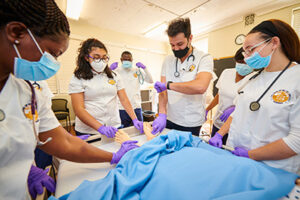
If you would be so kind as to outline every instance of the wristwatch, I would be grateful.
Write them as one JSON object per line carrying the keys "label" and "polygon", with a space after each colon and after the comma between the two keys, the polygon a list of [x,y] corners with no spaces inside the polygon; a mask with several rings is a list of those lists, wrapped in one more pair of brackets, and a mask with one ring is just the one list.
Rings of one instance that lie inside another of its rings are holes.
{"label": "wristwatch", "polygon": [[167,89],[170,90],[170,86],[169,88],[171,82],[172,83],[174,82],[172,81],[168,81],[167,84]]}

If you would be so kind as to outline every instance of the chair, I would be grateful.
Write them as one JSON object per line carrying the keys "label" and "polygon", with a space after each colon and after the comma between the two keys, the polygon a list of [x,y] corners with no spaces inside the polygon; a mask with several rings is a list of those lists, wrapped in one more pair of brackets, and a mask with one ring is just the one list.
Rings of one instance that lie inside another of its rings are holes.
{"label": "chair", "polygon": [[52,109],[55,115],[58,120],[66,120],[67,131],[70,132],[71,128],[70,114],[69,110],[67,106],[68,102],[66,99],[58,98],[56,99],[52,99]]}

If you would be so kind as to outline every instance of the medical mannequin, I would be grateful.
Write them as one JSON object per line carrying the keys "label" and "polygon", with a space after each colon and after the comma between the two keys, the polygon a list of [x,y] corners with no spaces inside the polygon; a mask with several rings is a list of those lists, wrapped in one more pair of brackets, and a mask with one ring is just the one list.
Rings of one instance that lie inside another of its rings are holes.
{"label": "medical mannequin", "polygon": [[[241,47],[236,53],[234,58],[236,62],[236,67],[234,68],[226,69],[222,72],[216,85],[218,92],[214,98],[206,109],[206,113],[212,109],[218,104],[218,108],[214,117],[214,122],[211,137],[213,137],[234,110],[235,109],[234,102],[233,102],[237,94],[238,89],[242,79],[247,75],[251,73],[253,70],[252,68],[245,64],[243,55],[242,54],[243,49]],[[227,136],[229,135],[225,135],[222,139],[224,145],[226,144]]]}
{"label": "medical mannequin", "polygon": [[[68,22],[65,16],[53,0],[15,0],[13,1],[1,1],[0,6],[0,122],[0,156],[1,160],[0,171],[0,199],[30,199],[27,187],[27,176],[34,160],[34,150],[38,144],[43,151],[60,158],[76,162],[106,162],[117,163],[124,154],[129,150],[137,146],[132,143],[127,143],[122,145],[119,151],[115,153],[107,152],[88,144],[66,132],[64,128],[60,125],[52,111],[47,100],[40,93],[36,92],[31,83],[24,80],[37,81],[46,80],[55,74],[59,68],[59,64],[55,59],[67,50],[68,44],[68,40],[70,33]],[[35,179],[35,181],[41,181],[41,179]]]}
{"label": "medical mannequin", "polygon": [[[292,172],[299,172],[300,166],[300,95],[300,83],[299,79],[300,69],[300,49],[299,38],[293,29],[287,23],[274,19],[262,22],[251,30],[248,34],[243,45],[245,61],[250,67],[260,70],[255,77],[249,79],[239,90],[239,94],[236,99],[236,107],[232,117],[229,117],[227,121],[231,121],[227,145],[234,147],[233,154],[261,161],[270,166],[283,169]],[[216,135],[210,139],[210,144],[219,147],[222,138]],[[227,132],[222,126],[218,133],[222,136]]]}
{"label": "medical mannequin", "polygon": [[88,134],[95,134],[99,133],[109,138],[113,138],[121,124],[118,109],[118,98],[133,121],[135,127],[142,132],[143,130],[143,123],[138,120],[128,99],[123,85],[118,74],[110,70],[107,64],[109,60],[106,47],[103,43],[96,39],[91,38],[84,41],[79,49],[79,54],[77,60],[77,67],[71,80],[69,86],[69,93],[71,96],[73,108],[76,115],[75,124],[75,130],[77,135]]}
{"label": "medical mannequin", "polygon": [[168,27],[167,32],[170,44],[174,54],[166,57],[162,67],[161,78],[161,82],[156,82],[154,87],[159,94],[159,115],[152,124],[153,128],[152,134],[155,134],[162,131],[166,127],[170,129],[174,129],[184,131],[191,131],[193,135],[199,135],[200,128],[205,121],[205,103],[206,91],[213,77],[213,60],[212,56],[196,49],[191,45],[192,39],[190,20],[187,18],[180,18],[171,21]]}
{"label": "medical mannequin", "polygon": [[[136,63],[136,67],[133,66],[133,61],[132,54],[128,51],[124,51],[121,55],[120,59],[122,63],[122,66],[118,67],[118,62],[111,63],[110,69],[116,72],[121,76],[124,87],[127,95],[138,119],[138,120],[143,121],[143,116],[141,106],[141,99],[140,86],[145,81],[149,83],[153,83],[152,76],[145,65],[140,62]],[[122,105],[120,101],[118,102],[121,121],[124,128],[132,125],[132,121],[130,117]]]}

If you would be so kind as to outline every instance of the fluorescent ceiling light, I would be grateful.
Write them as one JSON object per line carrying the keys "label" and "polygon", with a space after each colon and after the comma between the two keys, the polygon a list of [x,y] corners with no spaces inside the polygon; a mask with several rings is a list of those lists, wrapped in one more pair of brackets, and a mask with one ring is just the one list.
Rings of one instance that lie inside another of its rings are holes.
{"label": "fluorescent ceiling light", "polygon": [[82,9],[84,0],[67,0],[67,6],[66,13],[67,17],[75,20],[78,20],[80,16],[80,13]]}
{"label": "fluorescent ceiling light", "polygon": [[149,38],[155,36],[164,34],[167,28],[167,24],[166,23],[162,23],[162,24],[156,26],[151,29],[144,34],[145,37]]}

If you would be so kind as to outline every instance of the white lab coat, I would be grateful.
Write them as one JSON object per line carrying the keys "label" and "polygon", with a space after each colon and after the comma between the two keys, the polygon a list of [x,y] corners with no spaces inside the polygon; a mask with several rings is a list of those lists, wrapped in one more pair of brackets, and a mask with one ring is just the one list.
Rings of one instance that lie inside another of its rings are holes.
{"label": "white lab coat", "polygon": [[[4,199],[7,200],[24,199],[28,198],[27,185],[27,179],[30,168],[34,160],[34,150],[36,146],[36,141],[33,130],[32,123],[32,118],[30,109],[31,97],[31,91],[29,85],[23,80],[15,78],[13,75],[10,75],[5,85],[0,94],[0,108],[5,114],[4,120],[0,121],[0,182],[0,199]],[[60,125],[51,109],[44,98],[43,98],[39,92],[36,92],[37,106],[38,117],[36,121],[36,126],[37,132],[44,132],[55,128]]]}
{"label": "white lab coat", "polygon": [[238,94],[237,91],[240,86],[242,81],[236,82],[235,83],[236,76],[236,72],[235,68],[229,68],[231,69],[226,69],[222,72],[216,85],[218,89],[219,99],[218,108],[214,117],[214,126],[215,126],[220,129],[224,122],[221,121],[220,117],[223,113],[223,111],[234,104],[233,102],[237,94]]}
{"label": "white lab coat", "polygon": [[[133,108],[133,109],[140,108],[141,108],[141,99],[140,88],[140,84],[138,76],[139,72],[144,77],[144,81],[149,83],[153,83],[152,76],[146,67],[145,70],[141,69],[140,70],[136,67],[131,67],[133,68],[126,69],[121,66],[119,67],[113,71],[115,71],[121,76],[122,82],[124,85],[126,93],[131,104]],[[121,110],[125,110],[120,102],[121,101],[118,101],[119,109]]]}
{"label": "white lab coat", "polygon": [[[117,128],[121,126],[118,105],[118,97],[117,92],[124,88],[122,83],[119,77],[119,75],[115,75],[113,79],[108,78],[104,72],[100,74],[95,74],[93,78],[89,80],[79,79],[73,75],[70,82],[69,87],[69,94],[76,93],[84,93],[84,104],[86,111],[102,124],[104,125],[116,127]],[[89,126],[84,123],[76,116],[75,123],[75,130],[82,133],[95,134],[99,134],[98,132]]]}
{"label": "white lab coat", "polygon": [[[201,126],[205,121],[205,101],[206,93],[202,94],[189,95],[170,90],[168,90],[167,93],[168,97],[167,112],[167,118],[174,123],[183,126],[188,127],[192,127]],[[180,76],[175,78],[174,74],[176,71],[176,58],[174,55],[170,55],[165,58],[162,68],[161,76],[166,77],[166,81],[180,82],[184,82],[191,81],[195,79],[197,74],[201,72],[208,72],[212,74],[215,79],[215,75],[213,71],[213,59],[211,55],[205,53],[194,48],[193,53],[195,57],[194,62],[191,56],[189,60],[187,58],[182,64],[179,58],[178,61],[178,71],[180,74]]]}
{"label": "white lab coat", "polygon": [[284,169],[291,172],[297,172],[300,168],[300,100],[300,81],[299,77],[300,73],[300,64],[286,70],[259,102],[261,106],[259,110],[255,111],[251,111],[249,108],[251,102],[255,101],[259,98],[280,72],[268,72],[264,71],[254,79],[250,80],[246,86],[242,89],[243,93],[239,94],[236,100],[236,109],[232,116],[233,120],[230,127],[227,145],[234,147],[243,147],[249,150],[258,148],[267,144],[283,138],[283,140],[297,155],[286,159],[274,161],[262,161],[265,163],[273,167]]}

